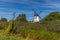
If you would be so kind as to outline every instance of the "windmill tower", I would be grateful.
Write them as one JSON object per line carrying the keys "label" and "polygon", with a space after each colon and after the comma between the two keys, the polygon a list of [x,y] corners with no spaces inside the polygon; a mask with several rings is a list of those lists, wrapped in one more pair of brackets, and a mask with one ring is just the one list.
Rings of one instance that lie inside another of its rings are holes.
{"label": "windmill tower", "polygon": [[39,14],[34,10],[34,17],[33,22],[39,22],[41,17],[39,15],[41,12],[41,10]]}

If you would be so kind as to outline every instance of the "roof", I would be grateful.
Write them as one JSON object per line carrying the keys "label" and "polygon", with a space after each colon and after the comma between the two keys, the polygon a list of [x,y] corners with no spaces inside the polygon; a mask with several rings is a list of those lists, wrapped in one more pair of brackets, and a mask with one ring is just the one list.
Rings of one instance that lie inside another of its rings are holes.
{"label": "roof", "polygon": [[34,16],[38,16],[38,14],[36,13],[34,13]]}

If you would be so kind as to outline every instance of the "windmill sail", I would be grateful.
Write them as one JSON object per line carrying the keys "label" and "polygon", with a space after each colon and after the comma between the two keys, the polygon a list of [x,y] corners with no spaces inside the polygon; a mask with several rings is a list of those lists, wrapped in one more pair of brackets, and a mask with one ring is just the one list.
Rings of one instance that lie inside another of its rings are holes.
{"label": "windmill sail", "polygon": [[[43,11],[40,11],[39,13],[40,16],[41,13]],[[39,15],[40,20],[41,18]]]}
{"label": "windmill sail", "polygon": [[40,11],[39,14],[40,15],[42,11]]}

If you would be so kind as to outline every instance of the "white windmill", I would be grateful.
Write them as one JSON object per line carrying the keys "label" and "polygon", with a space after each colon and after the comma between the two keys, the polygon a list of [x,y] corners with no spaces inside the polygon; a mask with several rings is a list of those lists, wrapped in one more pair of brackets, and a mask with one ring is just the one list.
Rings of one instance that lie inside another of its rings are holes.
{"label": "white windmill", "polygon": [[33,9],[34,13],[34,17],[33,22],[39,22],[41,17],[38,15],[42,12],[41,10],[39,14],[34,10]]}

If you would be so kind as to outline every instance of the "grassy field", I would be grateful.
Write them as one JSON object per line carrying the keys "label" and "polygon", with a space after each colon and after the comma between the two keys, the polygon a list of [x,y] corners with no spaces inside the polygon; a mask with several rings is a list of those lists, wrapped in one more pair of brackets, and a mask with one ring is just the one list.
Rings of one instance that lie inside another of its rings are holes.
{"label": "grassy field", "polygon": [[21,37],[12,36],[0,35],[0,36],[0,40],[25,40]]}
{"label": "grassy field", "polygon": [[[59,24],[60,22],[57,22],[57,21],[44,22],[44,23],[24,23],[24,22],[19,22],[19,23],[17,23],[17,26],[16,25],[14,27],[16,26],[17,28],[16,30],[19,33],[15,34],[15,33],[9,33],[9,34],[5,34],[8,33],[11,28],[11,27],[13,25],[9,24],[9,26],[6,29],[3,29],[0,31],[0,40],[60,40],[60,32],[56,32],[56,31],[60,31],[60,27],[59,26],[60,26],[60,24]],[[51,22],[53,22],[51,23]],[[5,32],[6,31],[6,33]],[[20,24],[19,23],[20,23]],[[7,29],[7,30],[6,30]]]}
{"label": "grassy field", "polygon": [[60,34],[55,32],[43,30],[34,30],[28,29],[30,30],[24,29],[23,32],[22,32],[19,34],[3,34],[5,33],[1,34],[0,32],[0,40],[60,40]]}
{"label": "grassy field", "polygon": [[[20,26],[19,27],[17,26],[18,28],[16,29],[18,33],[17,34],[12,34],[11,32],[10,34],[5,34],[5,30],[2,30],[0,31],[0,40],[60,40],[60,33],[59,32],[56,32],[56,30],[60,31],[59,28],[56,28],[60,26],[56,26],[58,24],[59,25],[59,23],[57,23],[56,20],[54,24],[54,21],[52,21],[52,23],[50,22],[49,23],[45,23],[45,24],[44,23],[21,23],[21,24],[19,24]],[[12,26],[10,24],[8,29]],[[50,30],[49,28],[51,28]],[[8,31],[6,31],[7,33]],[[57,24],[56,23],[57,23]],[[53,24],[53,25],[52,25]],[[28,26],[27,25],[28,25]],[[52,30],[53,29],[53,30]]]}

